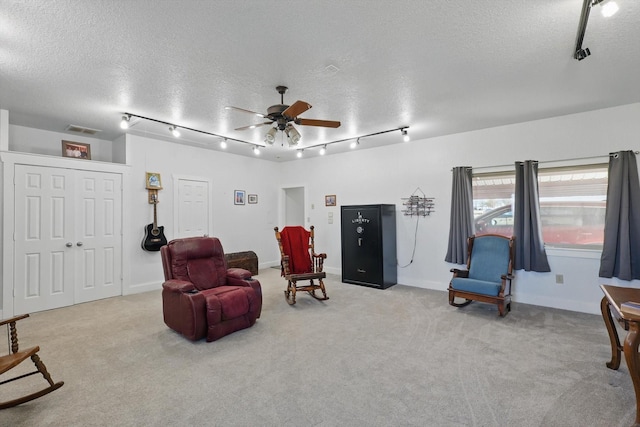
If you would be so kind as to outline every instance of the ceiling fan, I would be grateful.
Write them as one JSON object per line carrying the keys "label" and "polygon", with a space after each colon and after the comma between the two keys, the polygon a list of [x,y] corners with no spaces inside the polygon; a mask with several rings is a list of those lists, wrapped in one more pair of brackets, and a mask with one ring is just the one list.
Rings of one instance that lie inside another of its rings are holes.
{"label": "ceiling fan", "polygon": [[258,113],[251,110],[230,106],[224,108],[235,110],[252,114],[270,120],[265,122],[241,127],[234,130],[241,130],[252,129],[260,126],[276,124],[266,133],[265,142],[269,144],[273,144],[278,130],[283,131],[287,136],[290,147],[297,145],[301,137],[300,133],[294,128],[292,122],[298,125],[337,128],[342,124],[338,121],[323,120],[299,118],[298,116],[313,107],[309,103],[299,100],[291,105],[284,104],[284,95],[288,88],[285,86],[277,86],[276,89],[281,96],[281,104],[271,105],[267,110],[267,114]]}

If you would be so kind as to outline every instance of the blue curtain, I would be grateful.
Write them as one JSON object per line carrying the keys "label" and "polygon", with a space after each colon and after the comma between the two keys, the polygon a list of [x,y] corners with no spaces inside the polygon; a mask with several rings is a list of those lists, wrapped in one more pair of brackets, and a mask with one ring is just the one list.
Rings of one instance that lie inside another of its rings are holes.
{"label": "blue curtain", "polygon": [[467,238],[474,234],[473,207],[472,180],[472,171],[470,167],[456,167],[452,170],[453,174],[449,237],[448,248],[445,260],[447,262],[459,264],[465,264],[467,253]]}
{"label": "blue curtain", "polygon": [[624,280],[640,279],[640,187],[636,159],[633,151],[621,151],[610,155],[608,174],[608,181],[603,248],[600,267],[599,276],[608,278],[615,277]]}
{"label": "blue curtain", "polygon": [[515,246],[515,269],[528,271],[545,272],[551,271],[548,262],[544,245],[540,215],[538,188],[538,161],[529,160],[524,162],[515,162],[515,169],[516,180],[515,187],[514,226]]}

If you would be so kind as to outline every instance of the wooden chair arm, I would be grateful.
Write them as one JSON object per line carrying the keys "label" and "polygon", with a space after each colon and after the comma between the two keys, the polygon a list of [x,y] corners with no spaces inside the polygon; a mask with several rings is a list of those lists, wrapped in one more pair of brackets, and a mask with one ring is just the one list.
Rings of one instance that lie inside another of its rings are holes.
{"label": "wooden chair arm", "polygon": [[454,275],[454,277],[467,278],[469,277],[469,271],[467,270],[462,270],[454,268],[450,270]]}
{"label": "wooden chair arm", "polygon": [[284,272],[284,275],[289,275],[290,273],[289,260],[289,256],[287,255],[282,255],[281,262],[282,271]]}
{"label": "wooden chair arm", "polygon": [[17,316],[7,319],[0,321],[0,326],[2,326],[10,323],[14,323],[25,318],[29,317],[29,314],[25,314]]}
{"label": "wooden chair arm", "polygon": [[312,257],[317,258],[319,258],[326,259],[327,257],[326,253],[319,253],[321,254],[312,253]]}

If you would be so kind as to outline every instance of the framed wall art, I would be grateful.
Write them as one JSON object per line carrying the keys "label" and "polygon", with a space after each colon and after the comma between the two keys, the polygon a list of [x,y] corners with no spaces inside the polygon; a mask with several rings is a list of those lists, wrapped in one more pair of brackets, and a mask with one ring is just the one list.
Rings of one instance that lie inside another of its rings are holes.
{"label": "framed wall art", "polygon": [[159,190],[162,189],[161,178],[160,173],[146,172],[146,189],[152,190],[153,189]]}
{"label": "framed wall art", "polygon": [[325,198],[325,206],[336,206],[336,195],[326,195]]}
{"label": "framed wall art", "polygon": [[65,157],[84,159],[89,160],[91,159],[90,144],[62,140],[62,156]]}
{"label": "framed wall art", "polygon": [[235,190],[234,193],[234,204],[237,205],[244,205],[245,203],[245,194],[246,194],[244,190]]}
{"label": "framed wall art", "polygon": [[247,197],[248,203],[251,204],[257,204],[258,202],[258,195],[256,194],[249,194]]}

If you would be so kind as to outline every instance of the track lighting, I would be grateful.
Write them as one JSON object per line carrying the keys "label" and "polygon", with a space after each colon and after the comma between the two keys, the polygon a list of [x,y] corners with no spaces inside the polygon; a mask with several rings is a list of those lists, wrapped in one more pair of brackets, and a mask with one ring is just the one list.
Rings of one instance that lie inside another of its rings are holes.
{"label": "track lighting", "polygon": [[405,142],[409,142],[410,140],[410,136],[409,138],[408,131],[405,129],[401,129],[401,133],[403,137],[403,141]]}
{"label": "track lighting", "polygon": [[320,149],[319,154],[321,155],[325,155],[326,153],[326,145],[325,145]]}
{"label": "track lighting", "polygon": [[589,48],[583,48],[582,46],[590,13],[591,8],[597,5],[601,5],[601,11],[603,16],[610,17],[618,11],[619,7],[613,0],[583,0],[583,5],[580,18],[576,40],[576,45],[574,51],[574,58],[580,61],[591,55]]}
{"label": "track lighting", "polygon": [[121,129],[128,129],[129,127],[130,116],[128,115],[123,115],[122,118],[120,125]]}
{"label": "track lighting", "polygon": [[296,154],[297,158],[301,158],[303,155],[303,150],[298,150]]}
{"label": "track lighting", "polygon": [[253,151],[253,152],[255,155],[259,155],[260,154],[260,150],[259,150],[258,146],[254,146]]}
{"label": "track lighting", "polygon": [[602,16],[607,17],[607,18],[613,16],[619,9],[619,7],[615,1],[611,0],[593,0],[592,6],[601,5],[601,12]]}
{"label": "track lighting", "polygon": [[350,148],[353,149],[355,149],[360,143],[360,138],[358,137],[357,139],[350,144]]}
{"label": "track lighting", "polygon": [[271,127],[267,132],[264,140],[267,144],[272,145],[274,144],[276,136],[278,129],[275,127]]}
{"label": "track lighting", "polygon": [[180,133],[177,127],[178,126],[170,126],[169,129],[173,136],[177,138],[180,137]]}
{"label": "track lighting", "polygon": [[220,142],[220,146],[222,149],[226,149],[227,147],[227,143],[226,138],[224,139]]}

